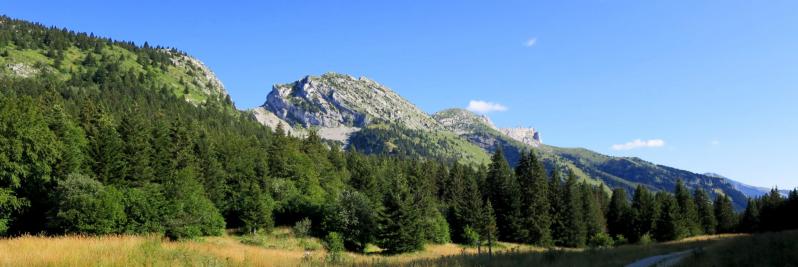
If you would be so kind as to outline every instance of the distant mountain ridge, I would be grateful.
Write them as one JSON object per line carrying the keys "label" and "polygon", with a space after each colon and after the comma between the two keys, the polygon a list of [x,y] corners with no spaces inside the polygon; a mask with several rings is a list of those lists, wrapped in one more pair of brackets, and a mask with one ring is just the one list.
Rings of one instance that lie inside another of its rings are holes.
{"label": "distant mountain ridge", "polygon": [[282,124],[300,135],[311,128],[316,129],[323,138],[342,142],[368,153],[390,154],[406,157],[434,158],[484,164],[490,154],[498,147],[502,147],[506,157],[514,165],[523,151],[533,150],[543,159],[549,169],[572,170],[584,181],[604,185],[608,188],[622,187],[631,193],[638,184],[657,191],[672,191],[677,181],[682,179],[689,188],[701,188],[713,195],[722,194],[730,196],[735,207],[739,209],[745,206],[747,198],[731,180],[695,173],[655,164],[636,158],[612,157],[581,148],[562,148],[543,144],[540,139],[540,133],[533,128],[514,128],[504,129],[496,127],[488,117],[458,108],[448,109],[429,115],[388,88],[369,79],[334,73],[327,73],[320,76],[308,76],[296,82],[274,86],[264,105],[251,111],[258,120],[271,127]]}
{"label": "distant mountain ridge", "polygon": [[[769,193],[773,189],[771,188],[761,187],[749,185],[726,177],[722,175],[715,173],[705,173],[704,175],[713,177],[722,178],[728,180],[734,187],[734,188],[738,190],[748,197],[754,198],[762,196]],[[779,193],[784,197],[788,196],[790,191],[781,189],[780,188]]]}

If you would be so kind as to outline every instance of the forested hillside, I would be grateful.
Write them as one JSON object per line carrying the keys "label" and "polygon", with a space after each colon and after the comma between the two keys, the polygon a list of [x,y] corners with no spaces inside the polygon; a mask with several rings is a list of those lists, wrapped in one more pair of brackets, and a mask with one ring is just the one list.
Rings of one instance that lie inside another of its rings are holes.
{"label": "forested hillside", "polygon": [[[745,228],[737,228],[737,216],[728,197],[720,195],[713,202],[704,190],[690,191],[680,180],[673,195],[662,191],[652,194],[643,186],[638,186],[631,203],[623,189],[609,194],[601,187],[580,182],[575,172],[547,171],[535,153],[521,150],[517,167],[511,168],[500,147],[487,164],[463,165],[453,160],[419,159],[406,153],[403,147],[415,141],[412,132],[407,133],[408,139],[395,142],[395,154],[363,155],[358,144],[372,142],[366,135],[347,152],[326,143],[312,130],[305,139],[287,136],[282,128],[270,129],[244,113],[235,111],[225,93],[202,90],[190,84],[164,82],[184,75],[170,76],[174,67],[167,58],[181,52],[104,39],[4,18],[0,20],[0,54],[4,66],[0,94],[0,236],[27,234],[161,234],[175,240],[222,233],[230,228],[246,235],[270,230],[275,225],[304,225],[312,235],[337,240],[350,250],[363,251],[367,244],[375,244],[387,254],[419,250],[427,243],[455,242],[472,245],[493,245],[496,240],[575,247],[600,246],[650,240],[664,241],[705,233],[797,227],[794,218],[770,227],[783,214],[795,214],[798,192],[793,192],[788,200],[773,196],[757,201],[744,216]],[[17,56],[48,53],[55,55],[34,63],[35,74],[15,71]],[[59,53],[80,55],[67,63],[55,64]],[[108,50],[126,50],[131,56],[108,56]],[[125,68],[135,54],[137,67]],[[449,142],[445,135],[437,142]]]}

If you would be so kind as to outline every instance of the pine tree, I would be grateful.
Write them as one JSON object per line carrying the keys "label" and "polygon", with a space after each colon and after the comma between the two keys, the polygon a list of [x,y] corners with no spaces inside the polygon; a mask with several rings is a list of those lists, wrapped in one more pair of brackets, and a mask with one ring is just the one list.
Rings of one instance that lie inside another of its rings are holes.
{"label": "pine tree", "polygon": [[608,231],[611,236],[617,238],[621,236],[627,237],[628,229],[632,226],[630,221],[631,217],[631,209],[629,205],[627,192],[622,188],[618,188],[613,190],[607,214],[607,219]]}
{"label": "pine tree", "polygon": [[760,216],[759,201],[753,199],[749,199],[745,210],[742,216],[739,227],[741,232],[746,232],[750,233],[757,232],[761,230],[760,221]]}
{"label": "pine tree", "polygon": [[496,151],[493,155],[486,181],[488,192],[488,197],[493,205],[497,216],[496,220],[498,227],[498,240],[517,241],[521,237],[519,221],[520,217],[520,190],[508,163],[505,159],[501,147],[497,147]]}
{"label": "pine tree", "polygon": [[551,226],[549,198],[548,197],[548,179],[545,168],[531,151],[527,154],[523,153],[516,170],[516,174],[521,188],[521,205],[522,217],[521,222],[524,235],[523,241],[529,243],[544,246],[551,245],[552,241],[550,230]]}
{"label": "pine tree", "polygon": [[492,249],[495,243],[498,232],[496,219],[495,213],[490,200],[487,200],[484,206],[483,210],[481,230],[481,235],[483,240],[487,243],[489,253],[492,257]]}
{"label": "pine tree", "polygon": [[571,170],[565,184],[563,190],[564,203],[563,218],[564,225],[563,242],[563,246],[574,247],[583,247],[586,243],[586,236],[587,232],[584,215],[583,204],[583,198],[582,191],[579,186],[575,175]]}
{"label": "pine tree", "polygon": [[674,197],[665,192],[659,192],[656,197],[659,203],[661,203],[659,215],[656,220],[656,224],[654,234],[655,239],[661,242],[675,240],[679,239],[687,235],[688,231],[684,226],[684,222],[680,213],[678,204]]}
{"label": "pine tree", "polygon": [[253,182],[249,182],[242,188],[245,189],[241,192],[239,201],[240,205],[240,219],[243,223],[243,227],[246,232],[255,234],[260,230],[270,230],[273,225],[272,212],[272,208],[273,204],[270,195],[266,192],[262,190],[258,183]]}
{"label": "pine tree", "polygon": [[606,219],[600,205],[598,197],[603,197],[604,192],[597,192],[603,196],[598,196],[591,186],[583,182],[580,186],[582,204],[583,220],[585,227],[585,240],[589,241],[598,235],[606,232]]}
{"label": "pine tree", "polygon": [[737,222],[736,221],[737,217],[734,212],[731,201],[728,196],[718,194],[714,202],[714,213],[717,220],[717,226],[716,233],[730,233],[734,231],[736,227]]}
{"label": "pine tree", "polygon": [[122,177],[126,183],[139,183],[152,181],[154,174],[150,161],[152,157],[152,146],[150,143],[150,135],[151,129],[139,110],[133,110],[129,115],[124,117],[121,122],[119,128],[119,132],[121,137],[124,142],[123,149],[126,167],[124,177]]}
{"label": "pine tree", "polygon": [[565,211],[563,188],[562,182],[559,173],[555,168],[552,172],[548,187],[549,191],[548,200],[549,198],[550,205],[551,227],[550,226],[553,243],[558,246],[563,245],[565,238],[566,227],[564,219]]}
{"label": "pine tree", "polygon": [[700,220],[699,221],[702,228],[702,232],[706,234],[714,234],[717,227],[717,221],[714,212],[714,208],[712,203],[707,193],[701,189],[696,189],[694,192],[694,198],[697,209],[697,212]]}
{"label": "pine tree", "polygon": [[643,185],[638,185],[635,191],[632,202],[632,227],[630,227],[630,231],[628,237],[631,242],[637,242],[645,235],[651,233],[654,228],[655,223],[659,214],[659,207],[657,207],[655,200],[649,191]]}
{"label": "pine tree", "polygon": [[125,175],[125,166],[124,156],[122,153],[124,145],[123,141],[114,126],[111,118],[107,115],[101,116],[95,122],[96,131],[90,132],[89,139],[91,145],[89,154],[93,160],[92,169],[101,182],[113,184],[121,182]]}
{"label": "pine tree", "polygon": [[684,184],[682,180],[677,180],[676,187],[674,193],[679,209],[680,219],[687,230],[687,235],[690,236],[701,234],[701,229],[699,217],[696,208],[695,203],[689,191]]}
{"label": "pine tree", "polygon": [[390,190],[386,192],[383,203],[384,209],[380,215],[380,224],[377,236],[377,244],[389,253],[400,253],[420,250],[423,246],[423,232],[421,228],[421,215],[417,205],[420,200],[409,189],[406,178],[400,173],[394,173],[391,182]]}

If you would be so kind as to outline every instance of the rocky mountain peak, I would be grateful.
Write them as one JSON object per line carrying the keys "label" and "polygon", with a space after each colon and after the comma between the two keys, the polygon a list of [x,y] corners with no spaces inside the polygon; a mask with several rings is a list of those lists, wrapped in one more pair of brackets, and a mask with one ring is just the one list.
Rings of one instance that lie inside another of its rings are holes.
{"label": "rocky mountain peak", "polygon": [[336,128],[340,127],[355,128],[361,128],[375,122],[386,122],[395,123],[411,129],[441,129],[440,124],[418,108],[388,88],[365,77],[356,78],[352,76],[330,72],[319,76],[307,76],[300,80],[292,83],[275,85],[269,94],[263,108],[273,113],[279,118],[292,124],[307,127],[316,126],[324,128]]}

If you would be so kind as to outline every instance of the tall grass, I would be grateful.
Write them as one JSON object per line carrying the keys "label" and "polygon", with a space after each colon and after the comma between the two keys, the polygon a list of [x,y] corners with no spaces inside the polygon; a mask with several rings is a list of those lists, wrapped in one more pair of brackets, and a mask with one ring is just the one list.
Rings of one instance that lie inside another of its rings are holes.
{"label": "tall grass", "polygon": [[700,250],[688,257],[678,264],[678,266],[743,266],[747,267],[754,266],[798,266],[798,230],[784,232],[757,234],[720,242],[703,250]]}
{"label": "tall grass", "polygon": [[[57,237],[25,236],[0,240],[0,266],[328,266],[333,264],[326,261],[327,253],[316,238],[294,236],[289,228],[279,228],[269,234],[254,236],[225,236],[178,242],[174,242],[155,236],[61,236]],[[623,265],[644,257],[678,251],[699,246],[706,246],[729,236],[698,237],[676,242],[644,246],[624,246],[619,248],[594,250],[562,249],[549,250],[530,246],[507,243],[499,243],[492,258],[484,254],[478,255],[476,249],[453,244],[429,245],[422,251],[397,255],[389,255],[346,253],[338,265],[349,266],[531,266],[536,265],[559,266],[616,266]]]}

